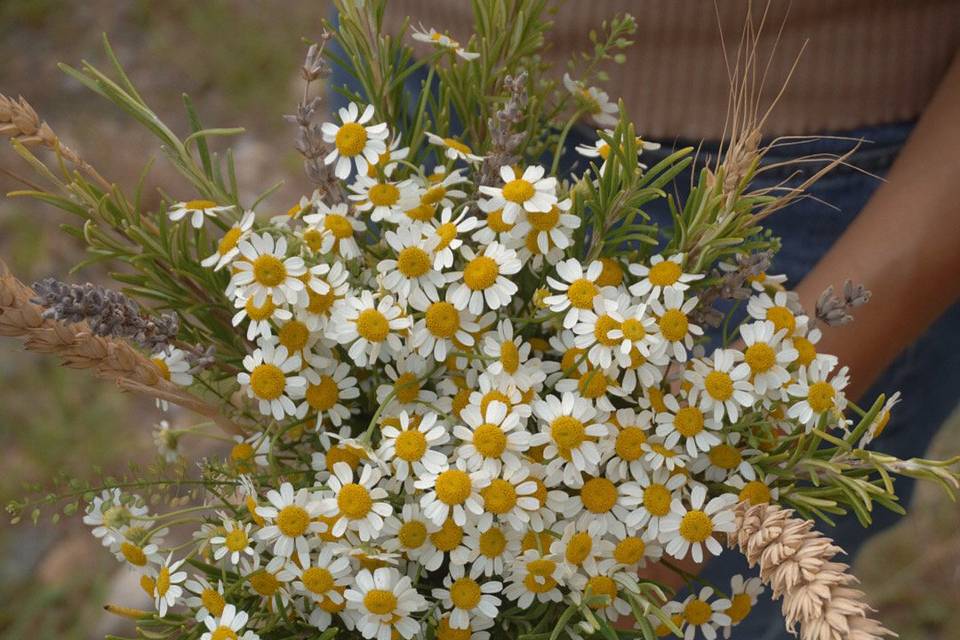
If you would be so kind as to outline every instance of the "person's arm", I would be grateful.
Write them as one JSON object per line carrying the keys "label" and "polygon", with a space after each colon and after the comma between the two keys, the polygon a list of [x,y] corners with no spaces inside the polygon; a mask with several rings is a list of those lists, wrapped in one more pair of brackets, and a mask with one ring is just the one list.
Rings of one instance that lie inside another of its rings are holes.
{"label": "person's arm", "polygon": [[797,288],[802,305],[812,315],[819,294],[831,283],[840,292],[845,278],[863,284],[873,293],[869,303],[855,311],[855,320],[846,326],[825,328],[818,350],[837,355],[851,370],[850,398],[859,398],[904,348],[918,338],[960,295],[960,58],[958,54],[887,176],[866,207]]}

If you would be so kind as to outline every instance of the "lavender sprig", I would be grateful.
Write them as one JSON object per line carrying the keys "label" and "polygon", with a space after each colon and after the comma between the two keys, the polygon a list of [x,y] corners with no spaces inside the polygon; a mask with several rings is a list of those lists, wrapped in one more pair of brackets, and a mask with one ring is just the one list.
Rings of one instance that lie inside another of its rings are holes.
{"label": "lavender sprig", "polygon": [[499,178],[500,167],[514,164],[519,159],[515,152],[524,138],[524,134],[514,132],[515,127],[524,120],[528,97],[526,89],[527,75],[525,71],[516,76],[505,76],[504,81],[504,88],[509,93],[509,97],[503,107],[495,112],[488,122],[488,129],[492,144],[484,160],[481,172],[481,185],[493,185]]}
{"label": "lavender sprig", "polygon": [[867,303],[872,293],[861,284],[855,284],[849,279],[844,282],[842,296],[835,296],[833,285],[828,286],[819,297],[816,306],[816,318],[830,326],[842,326],[852,322],[854,318],[850,311],[855,308]]}

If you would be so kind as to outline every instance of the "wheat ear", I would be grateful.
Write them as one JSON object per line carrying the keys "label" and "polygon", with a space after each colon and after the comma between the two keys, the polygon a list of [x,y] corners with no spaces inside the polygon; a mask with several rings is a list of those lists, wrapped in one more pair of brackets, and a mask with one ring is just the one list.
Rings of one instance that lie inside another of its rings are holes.
{"label": "wheat ear", "polygon": [[879,640],[884,637],[897,635],[867,615],[874,610],[863,600],[865,593],[853,587],[857,580],[848,570],[848,565],[832,561],[833,556],[844,551],[814,529],[813,521],[794,517],[792,510],[773,505],[740,503],[736,508],[736,530],[728,535],[728,546],[739,548],[751,567],[759,564],[761,581],[770,586],[773,597],[783,599],[782,608],[788,630],[796,635],[795,627],[799,624],[799,637],[803,640]]}
{"label": "wheat ear", "polygon": [[23,338],[26,350],[57,355],[67,367],[90,370],[99,377],[113,380],[123,389],[138,392],[171,402],[209,418],[229,433],[243,433],[237,425],[220,414],[216,408],[164,379],[157,368],[149,359],[123,340],[93,335],[85,323],[69,324],[42,317],[42,308],[30,301],[35,297],[35,292],[12,275],[4,262],[0,259],[0,335]]}

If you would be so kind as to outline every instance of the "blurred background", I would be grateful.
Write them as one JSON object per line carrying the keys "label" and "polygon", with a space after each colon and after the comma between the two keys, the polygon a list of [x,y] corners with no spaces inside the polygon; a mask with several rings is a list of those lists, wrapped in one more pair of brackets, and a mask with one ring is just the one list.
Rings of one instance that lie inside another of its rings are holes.
{"label": "blurred background", "polygon": [[[165,164],[152,138],[117,109],[59,72],[55,63],[106,65],[99,36],[105,31],[140,93],[168,125],[182,134],[187,129],[180,93],[190,94],[206,126],[244,126],[248,132],[234,141],[240,182],[251,195],[282,179],[286,184],[266,203],[270,214],[284,211],[309,188],[292,143],[294,129],[281,116],[292,112],[302,89],[297,71],[305,49],[302,39],[318,35],[328,2],[260,2],[252,0],[168,0],[164,2],[92,0],[67,4],[56,0],[0,0],[0,94],[24,96],[55,131],[112,182],[133,186],[149,157],[159,157],[147,184],[187,198],[185,186]],[[120,471],[130,459],[146,463],[156,457],[152,428],[162,417],[151,402],[127,395],[83,372],[63,369],[52,359],[23,352],[15,339],[0,338],[0,503],[23,495],[22,482],[43,482],[59,469],[81,478],[93,479],[92,466]],[[69,639],[102,638],[130,628],[103,612],[105,602],[149,607],[135,581],[91,535],[78,516],[55,525],[11,525],[0,519],[0,638]],[[866,545],[854,567],[881,619],[905,638],[960,639],[960,508],[933,486],[920,486],[907,518]],[[66,272],[84,258],[83,247],[57,229],[67,215],[27,200],[0,198],[0,255],[27,284],[48,275],[76,281],[107,282],[105,270],[92,268],[68,278]],[[945,457],[960,450],[960,419],[956,416],[943,427],[929,455]],[[0,169],[28,175],[29,171],[8,145],[0,148]],[[0,190],[5,193],[22,186],[0,170]]]}

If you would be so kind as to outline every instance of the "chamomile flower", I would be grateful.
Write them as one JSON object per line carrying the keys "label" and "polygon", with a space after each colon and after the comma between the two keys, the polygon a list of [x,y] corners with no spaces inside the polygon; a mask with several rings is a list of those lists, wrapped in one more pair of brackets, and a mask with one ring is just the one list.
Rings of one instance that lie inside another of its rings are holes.
{"label": "chamomile flower", "polygon": [[420,196],[420,205],[434,209],[438,207],[449,208],[455,207],[456,203],[465,200],[468,194],[459,187],[468,184],[469,180],[463,175],[459,169],[447,173],[444,167],[440,166],[435,168],[434,173],[427,176],[426,183],[422,185],[424,190]]}
{"label": "chamomile flower", "polygon": [[591,522],[588,527],[580,526],[570,521],[564,528],[562,536],[551,544],[549,550],[552,555],[562,559],[571,573],[582,569],[586,570],[595,569],[598,562],[610,557],[614,547],[612,543],[602,538],[597,532],[597,527]]}
{"label": "chamomile flower", "polygon": [[438,473],[426,473],[415,481],[415,487],[423,491],[420,503],[424,514],[436,524],[441,525],[450,517],[460,528],[466,524],[468,511],[476,517],[483,513],[483,501],[480,491],[490,483],[490,476],[482,470],[468,471],[465,460],[458,459],[455,466],[450,467]]}
{"label": "chamomile flower", "polygon": [[285,346],[277,346],[271,341],[261,341],[262,346],[243,358],[244,372],[237,374],[237,380],[250,398],[257,400],[260,412],[264,415],[272,415],[277,421],[288,415],[295,415],[297,410],[292,398],[299,397],[305,391],[306,380],[303,376],[289,374],[299,371],[302,361],[300,355],[289,355]]}
{"label": "chamomile flower", "polygon": [[694,297],[684,300],[683,293],[675,289],[671,288],[665,291],[663,303],[658,300],[652,300],[650,307],[657,320],[657,325],[660,335],[667,344],[669,350],[678,362],[686,362],[689,350],[693,348],[694,337],[703,335],[703,329],[690,321],[689,315],[697,305],[699,299]]}
{"label": "chamomile flower", "polygon": [[[341,262],[334,262],[327,273],[321,278],[327,285],[326,293],[319,293],[311,287],[305,287],[306,300],[300,299],[296,310],[298,319],[302,321],[311,331],[325,330],[331,317],[335,304],[346,296],[350,289],[348,278],[349,274]],[[323,343],[331,342],[330,332],[323,331]]]}
{"label": "chamomile flower", "polygon": [[569,498],[565,515],[569,518],[577,518],[578,525],[582,527],[589,526],[591,531],[598,535],[602,535],[608,532],[621,537],[626,535],[625,522],[631,514],[626,506],[627,492],[637,493],[639,491],[630,481],[615,483],[603,476],[598,476],[587,479],[577,493]]}
{"label": "chamomile flower", "polygon": [[489,640],[491,634],[486,630],[494,627],[495,621],[491,619],[476,617],[470,620],[468,628],[460,629],[454,629],[451,624],[449,615],[444,615],[438,621],[436,635],[437,640]]}
{"label": "chamomile flower", "polygon": [[720,443],[713,446],[704,454],[695,459],[689,466],[690,471],[694,473],[703,473],[705,479],[714,482],[725,482],[732,474],[736,473],[750,480],[755,479],[754,467],[744,458],[760,454],[760,450],[752,449],[747,449],[740,446],[741,434],[737,432],[730,432],[723,435]]}
{"label": "chamomile flower", "polygon": [[520,553],[520,542],[521,534],[512,527],[498,524],[494,524],[483,531],[475,528],[466,536],[463,546],[459,548],[452,559],[454,563],[462,565],[470,565],[470,577],[475,578],[482,576],[503,575],[506,569]]}
{"label": "chamomile flower", "polygon": [[477,528],[484,532],[496,523],[508,523],[514,530],[521,531],[527,526],[531,512],[540,508],[540,502],[536,495],[539,490],[539,484],[529,476],[527,470],[519,466],[515,467],[505,467],[480,491],[483,502],[483,512],[477,522]]}
{"label": "chamomile flower", "polygon": [[291,592],[289,585],[280,579],[281,576],[288,577],[284,570],[288,562],[288,558],[281,556],[274,556],[262,567],[260,555],[255,555],[252,562],[243,562],[241,569],[250,593],[260,597],[259,604],[269,610],[273,609],[278,598],[283,606],[290,604]]}
{"label": "chamomile flower", "polygon": [[168,463],[174,463],[183,458],[179,449],[179,442],[180,432],[172,428],[169,422],[165,420],[161,420],[154,428],[153,433],[153,440],[160,456]]}
{"label": "chamomile flower", "polygon": [[248,298],[252,297],[255,306],[261,307],[269,297],[276,303],[295,302],[299,294],[304,288],[304,283],[298,278],[307,272],[303,259],[296,256],[286,258],[287,242],[285,236],[275,240],[271,234],[254,234],[239,243],[239,251],[244,259],[233,261],[236,271],[231,282],[236,288],[238,297]]}
{"label": "chamomile flower", "polygon": [[730,618],[730,623],[723,627],[724,638],[730,638],[732,627],[743,621],[749,614],[756,603],[759,595],[763,592],[764,588],[759,577],[753,577],[746,579],[738,573],[731,578],[730,595],[730,606],[722,612]]}
{"label": "chamomile flower", "polygon": [[[626,350],[622,350],[623,334],[622,329],[630,303],[630,297],[624,294],[616,295],[597,295],[593,301],[592,309],[581,310],[578,323],[572,329],[576,336],[575,343],[577,348],[587,350],[588,361],[594,365],[606,369],[616,362],[619,366],[627,366],[630,362],[629,352],[632,341]],[[634,332],[646,330],[642,321],[635,325],[631,323],[627,330]]]}
{"label": "chamomile flower", "polygon": [[720,443],[720,438],[711,431],[720,431],[722,424],[705,414],[697,405],[686,405],[681,407],[674,395],[667,395],[664,399],[668,411],[664,413],[658,413],[656,417],[657,427],[656,434],[665,438],[664,443],[666,447],[671,448],[682,440],[687,453],[693,458],[697,456],[698,452],[706,452],[713,446]]}
{"label": "chamomile flower", "polygon": [[446,468],[447,457],[436,449],[450,440],[446,427],[437,421],[436,413],[428,413],[415,423],[405,410],[398,417],[397,425],[385,425],[381,431],[382,437],[379,452],[379,457],[392,466],[394,478],[400,482],[426,473],[439,474]]}
{"label": "chamomile flower", "polygon": [[630,292],[634,295],[640,297],[649,296],[653,299],[658,299],[669,290],[681,293],[689,288],[689,283],[702,279],[703,274],[688,274],[683,272],[683,254],[675,254],[667,258],[658,254],[651,258],[649,267],[642,264],[630,264],[629,269],[630,273],[642,279],[630,287]]}
{"label": "chamomile flower", "polygon": [[426,32],[421,24],[420,29],[412,29],[412,38],[415,40],[451,50],[464,60],[471,61],[480,57],[479,53],[466,51],[459,43],[446,34],[438,32],[432,27]]}
{"label": "chamomile flower", "polygon": [[[605,171],[608,158],[612,149],[608,140],[613,140],[615,132],[611,129],[603,129],[603,137],[598,134],[598,138],[593,144],[581,144],[576,146],[575,150],[581,155],[588,158],[599,158],[603,161],[600,166],[600,171],[601,175]],[[640,156],[646,150],[660,150],[661,144],[647,141],[638,136],[636,136],[635,141],[637,156]],[[646,165],[640,164],[640,169],[646,169]]]}
{"label": "chamomile flower", "polygon": [[797,315],[794,311],[796,300],[795,294],[791,295],[784,291],[776,291],[773,297],[764,292],[750,298],[747,305],[747,312],[753,318],[759,320],[767,320],[773,323],[776,332],[784,332],[786,338],[790,338],[800,329],[804,329],[806,324],[805,317]]}
{"label": "chamomile flower", "polygon": [[638,477],[635,484],[625,489],[623,502],[631,511],[624,522],[630,530],[644,529],[645,539],[652,540],[657,538],[666,518],[670,515],[672,502],[679,497],[686,482],[686,476],[682,474],[673,474],[664,467]]}
{"label": "chamomile flower", "polygon": [[176,203],[172,206],[168,213],[170,220],[176,222],[190,215],[191,224],[194,228],[199,229],[203,226],[204,222],[207,217],[215,217],[219,214],[233,209],[233,205],[217,205],[216,202],[208,200],[191,200]]}
{"label": "chamomile flower", "polygon": [[675,498],[671,505],[671,512],[661,524],[660,541],[665,544],[665,552],[678,559],[684,559],[689,552],[694,562],[701,563],[704,557],[703,548],[713,555],[719,555],[724,548],[713,535],[733,532],[735,528],[733,507],[738,501],[734,494],[723,494],[706,501],[707,493],[705,486],[698,484],[693,487],[689,500],[689,508],[683,504],[682,500]]}
{"label": "chamomile flower", "polygon": [[395,631],[400,637],[410,640],[420,629],[420,624],[410,616],[427,608],[427,601],[413,586],[409,577],[401,575],[397,569],[390,567],[382,567],[372,571],[363,568],[356,576],[354,584],[344,593],[349,608],[358,613],[357,628],[365,638],[380,640],[391,640]]}
{"label": "chamomile flower", "polygon": [[502,218],[504,222],[512,224],[517,221],[522,211],[538,213],[549,213],[558,202],[556,194],[557,180],[553,177],[544,177],[545,171],[543,167],[534,165],[528,167],[521,173],[509,166],[500,167],[500,176],[504,184],[500,187],[481,185],[479,189],[481,193],[490,197],[480,203],[480,208],[486,212],[502,209]]}
{"label": "chamomile flower", "polygon": [[601,289],[596,283],[603,269],[601,261],[593,261],[584,269],[578,260],[571,258],[556,265],[556,273],[563,280],[558,280],[548,275],[546,279],[548,284],[557,294],[546,297],[543,302],[555,313],[566,312],[563,322],[563,327],[567,329],[573,328],[579,321],[582,313],[593,308],[595,298],[601,294]]}
{"label": "chamomile flower", "polygon": [[484,408],[471,404],[461,411],[460,418],[466,423],[456,425],[453,429],[453,433],[462,443],[457,450],[458,458],[464,461],[467,469],[472,470],[483,469],[490,475],[497,475],[503,465],[510,467],[521,467],[520,455],[530,446],[530,435],[521,427],[519,415],[508,410],[507,405],[499,401],[492,401]]}
{"label": "chamomile flower", "polygon": [[613,549],[610,555],[614,561],[616,567],[635,573],[646,565],[646,560],[659,561],[662,556],[662,547],[656,543],[654,537],[648,540],[639,535],[629,535],[622,538],[612,540]]}
{"label": "chamomile flower", "polygon": [[232,318],[232,326],[238,326],[246,318],[248,322],[246,334],[247,339],[252,341],[261,338],[270,338],[272,334],[271,320],[279,322],[289,320],[294,315],[283,306],[279,306],[275,304],[272,297],[267,297],[262,304],[255,304],[253,295],[248,297],[237,297],[234,302],[234,306],[239,309]]}
{"label": "chamomile flower", "polygon": [[347,530],[356,531],[362,541],[372,540],[382,529],[384,524],[383,519],[391,515],[394,508],[386,501],[387,491],[377,485],[383,473],[371,465],[365,465],[355,482],[354,473],[346,462],[338,462],[333,465],[333,474],[326,480],[334,496],[320,500],[318,512],[326,516],[340,516],[330,532],[335,536],[342,536]]}
{"label": "chamomile flower", "polygon": [[487,217],[482,219],[480,225],[470,238],[481,246],[496,241],[506,244],[516,244],[516,239],[510,234],[517,224],[512,222],[508,223],[503,218],[503,208],[485,212]]}
{"label": "chamomile flower", "polygon": [[[320,332],[310,330],[306,323],[295,318],[282,323],[278,328],[277,335],[269,339],[279,346],[285,347],[290,355],[299,355],[302,361],[307,355],[313,353],[313,347],[322,336]],[[266,342],[267,338],[261,341]]]}
{"label": "chamomile flower", "polygon": [[752,385],[747,379],[750,372],[748,367],[735,367],[736,359],[742,355],[734,349],[715,349],[712,360],[699,359],[693,360],[693,368],[686,371],[683,377],[692,384],[688,399],[690,403],[697,406],[706,413],[712,413],[713,420],[719,422],[726,416],[732,424],[739,420],[741,408],[750,408],[755,402]]}
{"label": "chamomile flower", "polygon": [[449,573],[444,579],[442,588],[432,590],[432,595],[446,610],[450,611],[450,625],[452,629],[469,629],[472,618],[496,619],[502,599],[492,595],[501,592],[503,584],[494,580],[481,582],[476,579],[466,575],[462,565],[452,565]]}
{"label": "chamomile flower", "polygon": [[568,573],[557,557],[552,555],[543,555],[536,550],[531,549],[524,552],[515,562],[509,583],[504,592],[507,598],[516,602],[519,609],[528,609],[535,599],[539,602],[559,602],[563,599],[559,587],[564,583]]}
{"label": "chamomile flower", "polygon": [[403,220],[404,212],[418,205],[420,195],[419,190],[415,183],[409,180],[400,181],[395,183],[385,179],[379,180],[361,174],[349,188],[353,193],[349,195],[350,200],[355,201],[354,208],[360,212],[370,212],[370,218],[372,222],[380,222],[385,221],[399,224]]}
{"label": "chamomile flower", "polygon": [[653,413],[649,411],[643,411],[637,412],[629,408],[624,408],[616,411],[609,421],[613,428],[612,433],[613,447],[609,453],[610,457],[605,464],[605,476],[616,482],[633,478],[638,479],[646,476],[647,467],[643,460],[644,452],[642,446],[647,440],[653,425]]}
{"label": "chamomile flower", "polygon": [[238,612],[233,604],[226,604],[219,616],[209,615],[202,621],[208,630],[201,636],[200,640],[220,640],[224,639],[249,640],[259,640],[259,635],[251,630],[242,631],[248,620],[248,614],[242,610]]}
{"label": "chamomile flower", "polygon": [[617,386],[617,370],[615,365],[607,369],[588,367],[576,378],[569,378],[563,379],[556,383],[555,390],[562,393],[569,392],[576,392],[585,399],[592,402],[599,411],[606,412],[611,412],[616,409],[610,397],[625,397],[625,393]]}
{"label": "chamomile flower", "polygon": [[458,310],[467,309],[475,315],[479,315],[486,308],[496,310],[510,303],[518,287],[509,277],[519,272],[522,266],[514,251],[497,242],[493,242],[485,246],[483,252],[478,254],[465,244],[462,248],[462,254],[466,262],[463,272],[449,274],[452,291],[450,300]]}
{"label": "chamomile flower", "polygon": [[429,132],[425,132],[430,143],[443,148],[445,157],[454,160],[463,160],[469,162],[479,162],[483,160],[483,157],[475,154],[470,147],[458,140],[453,138],[445,138]]}
{"label": "chamomile flower", "polygon": [[566,72],[563,77],[563,85],[586,108],[588,113],[596,124],[605,127],[613,127],[617,125],[619,120],[619,109],[615,101],[611,101],[607,93],[596,87],[587,87],[583,82],[575,80]]}
{"label": "chamomile flower", "polygon": [[578,216],[568,213],[572,206],[572,200],[566,199],[555,203],[548,211],[540,212],[523,210],[516,225],[511,232],[512,236],[519,240],[528,242],[532,240],[532,244],[536,245],[541,254],[548,254],[553,247],[562,251],[571,246],[573,231],[581,226],[581,220]]}
{"label": "chamomile flower", "polygon": [[422,357],[433,357],[436,362],[444,362],[451,351],[458,349],[468,349],[475,344],[474,334],[481,328],[474,320],[474,316],[465,309],[458,309],[452,302],[453,287],[448,287],[441,298],[438,292],[436,297],[427,296],[423,299],[411,301],[411,306],[424,314],[413,326],[409,345]]}
{"label": "chamomile flower", "polygon": [[[304,596],[315,606],[311,612],[310,622],[316,626],[325,620],[328,626],[332,617],[323,610],[322,605],[329,602],[336,604],[344,604],[343,592],[350,581],[351,565],[349,559],[343,555],[335,553],[334,545],[323,545],[316,553],[305,556],[298,556],[297,561],[288,563],[278,576],[279,581],[289,582],[294,591]],[[325,616],[314,616],[313,611],[319,611],[328,614]]]}
{"label": "chamomile flower", "polygon": [[111,546],[110,549],[118,561],[125,562],[132,568],[142,569],[152,565],[160,565],[163,561],[163,557],[159,550],[159,546],[168,530],[165,528],[152,534],[150,540],[146,539],[147,532],[152,525],[152,521],[138,521],[138,525],[125,528],[123,540]]}
{"label": "chamomile flower", "polygon": [[257,506],[256,514],[265,520],[266,526],[258,530],[256,534],[257,539],[267,542],[273,541],[272,553],[277,557],[289,558],[295,550],[300,558],[305,558],[309,552],[308,536],[321,531],[322,524],[314,520],[322,511],[322,505],[308,489],[302,488],[295,492],[293,486],[288,482],[283,482],[279,490],[271,490],[265,495],[271,506]]}
{"label": "chamomile flower", "polygon": [[540,423],[541,431],[531,438],[531,446],[546,445],[543,450],[544,460],[548,461],[546,469],[546,481],[548,485],[555,485],[561,482],[572,488],[580,488],[583,483],[582,474],[595,474],[601,459],[601,451],[596,441],[608,434],[608,426],[593,421],[598,413],[588,400],[567,391],[560,397],[550,395],[533,403],[533,409]]}
{"label": "chamomile flower", "polygon": [[585,569],[581,572],[573,573],[568,582],[573,603],[586,603],[589,608],[600,612],[610,621],[615,621],[624,616],[630,615],[631,607],[620,595],[621,588],[617,581],[619,571],[615,569],[615,564],[611,559],[600,564]]}
{"label": "chamomile flower", "polygon": [[485,355],[495,359],[488,364],[486,371],[504,383],[513,384],[522,389],[528,389],[541,383],[546,378],[538,359],[529,360],[532,347],[518,335],[514,337],[513,323],[508,319],[500,321],[495,332],[488,332],[484,338],[482,348]]}
{"label": "chamomile flower", "polygon": [[401,226],[395,231],[386,230],[385,237],[387,243],[394,253],[395,257],[379,261],[377,269],[381,276],[382,286],[397,295],[400,300],[417,300],[420,307],[428,299],[435,299],[439,297],[438,292],[447,282],[446,278],[434,268],[434,262],[431,254],[434,241],[423,236],[420,228],[409,226]]}
{"label": "chamomile flower", "polygon": [[187,358],[186,352],[175,347],[168,347],[162,351],[156,353],[150,358],[161,378],[180,386],[190,386],[193,382],[193,376],[189,372],[191,366]]}
{"label": "chamomile flower", "polygon": [[385,123],[368,125],[374,114],[373,105],[367,105],[361,115],[359,106],[355,103],[351,103],[346,107],[338,109],[338,114],[341,121],[340,125],[328,122],[321,126],[324,142],[333,143],[334,147],[324,159],[324,163],[328,165],[335,163],[335,174],[337,178],[345,179],[351,174],[351,163],[355,164],[358,174],[365,175],[369,164],[376,164],[379,160],[379,156],[387,150],[386,142],[389,132]]}
{"label": "chamomile flower", "polygon": [[187,579],[187,572],[178,570],[186,560],[172,562],[172,552],[160,566],[154,579],[152,595],[160,617],[165,617],[169,608],[175,606],[183,593],[182,583]]}
{"label": "chamomile flower", "polygon": [[727,479],[725,483],[739,490],[737,495],[738,499],[751,505],[766,504],[776,501],[779,497],[779,489],[775,486],[776,476],[769,474],[758,478],[755,473],[751,473],[752,479],[747,479],[738,475],[734,475]]}
{"label": "chamomile flower", "polygon": [[357,296],[351,296],[340,302],[334,312],[334,316],[330,325],[333,329],[332,335],[340,344],[349,345],[348,355],[357,365],[362,367],[380,360],[387,361],[402,350],[403,344],[399,332],[408,329],[412,321],[395,302],[391,295],[382,296],[378,303],[371,292],[364,290]]}
{"label": "chamomile flower", "polygon": [[252,228],[256,215],[251,211],[247,211],[240,220],[228,229],[218,242],[216,251],[201,262],[203,267],[213,267],[214,271],[218,271],[233,261],[240,254],[239,243],[247,238]]}
{"label": "chamomile flower", "polygon": [[394,515],[386,518],[382,535],[384,549],[389,552],[401,552],[410,560],[419,563],[426,571],[436,571],[443,562],[443,554],[434,545],[431,539],[431,534],[435,533],[441,528],[423,515],[418,504],[407,502],[403,507],[399,516]]}
{"label": "chamomile flower", "polygon": [[209,616],[217,617],[222,614],[226,605],[224,598],[224,589],[222,581],[218,581],[217,587],[213,587],[204,575],[196,575],[185,582],[184,586],[188,592],[194,594],[193,597],[188,597],[185,601],[186,606],[196,609],[195,620],[202,621]]}
{"label": "chamomile flower", "polygon": [[787,393],[796,399],[787,412],[787,416],[797,420],[809,430],[817,426],[822,417],[827,416],[827,426],[846,425],[842,414],[847,404],[843,391],[849,382],[848,370],[846,366],[831,376],[832,368],[826,363],[816,361],[804,370],[806,375],[801,374],[794,384],[787,388]]}
{"label": "chamomile flower", "polygon": [[745,345],[743,350],[744,362],[737,367],[746,369],[750,376],[750,380],[757,395],[762,396],[779,390],[790,381],[790,375],[786,369],[799,355],[799,351],[789,343],[782,340],[784,332],[776,332],[772,322],[764,320],[741,325],[739,330]]}
{"label": "chamomile flower", "polygon": [[822,333],[819,328],[811,327],[805,321],[799,324],[807,330],[784,339],[784,348],[797,350],[797,355],[791,364],[800,367],[807,367],[815,361],[822,362],[821,366],[826,366],[832,369],[840,362],[835,355],[819,353],[816,346],[822,337]]}
{"label": "chamomile flower", "polygon": [[343,403],[357,398],[360,394],[356,378],[350,375],[351,367],[345,362],[336,363],[314,355],[307,355],[307,361],[310,365],[301,372],[306,381],[303,401],[297,406],[296,417],[301,420],[309,413],[316,412],[315,428],[319,430],[326,418],[335,428],[339,426],[352,415],[350,409]]}
{"label": "chamomile flower", "polygon": [[226,558],[230,565],[237,566],[243,555],[252,557],[255,553],[252,545],[251,524],[225,518],[222,523],[223,533],[210,539],[210,542],[214,549],[213,556],[216,561]]}
{"label": "chamomile flower", "polygon": [[355,236],[365,230],[363,222],[350,214],[347,203],[338,203],[330,207],[321,201],[317,203],[316,212],[305,216],[303,220],[308,226],[301,236],[305,244],[313,253],[326,254],[333,253],[346,260],[351,260],[360,256],[361,252]]}
{"label": "chamomile flower", "polygon": [[661,468],[665,468],[669,471],[673,471],[676,469],[684,469],[691,458],[683,453],[681,448],[676,446],[672,447],[666,446],[662,437],[650,437],[642,446],[644,453],[644,462],[649,465],[652,470],[656,470]]}
{"label": "chamomile flower", "polygon": [[717,629],[731,624],[731,619],[725,612],[731,605],[731,601],[724,598],[715,599],[711,602],[714,592],[712,587],[703,587],[699,593],[690,595],[681,603],[683,620],[686,624],[684,632],[684,640],[693,640],[696,636],[698,631],[708,640],[714,640],[717,636]]}
{"label": "chamomile flower", "polygon": [[110,490],[103,490],[100,495],[94,496],[91,503],[87,507],[86,513],[82,519],[84,523],[92,528],[92,535],[101,540],[101,544],[107,547],[120,544],[124,541],[124,533],[136,519],[142,519],[148,512],[148,508],[140,502],[139,498],[126,498],[119,489],[115,488]]}
{"label": "chamomile flower", "polygon": [[468,233],[478,227],[480,223],[478,219],[469,215],[466,208],[454,219],[451,207],[444,207],[439,220],[431,219],[431,227],[425,230],[427,237],[434,240],[433,254],[434,268],[439,271],[453,267],[455,252],[463,246],[463,241],[460,236]]}
{"label": "chamomile flower", "polygon": [[629,364],[624,367],[620,383],[621,389],[627,394],[632,394],[639,386],[643,388],[652,388],[663,380],[666,368],[671,363],[667,348],[667,343],[659,342],[645,355],[636,347],[632,348],[629,354],[630,358]]}

